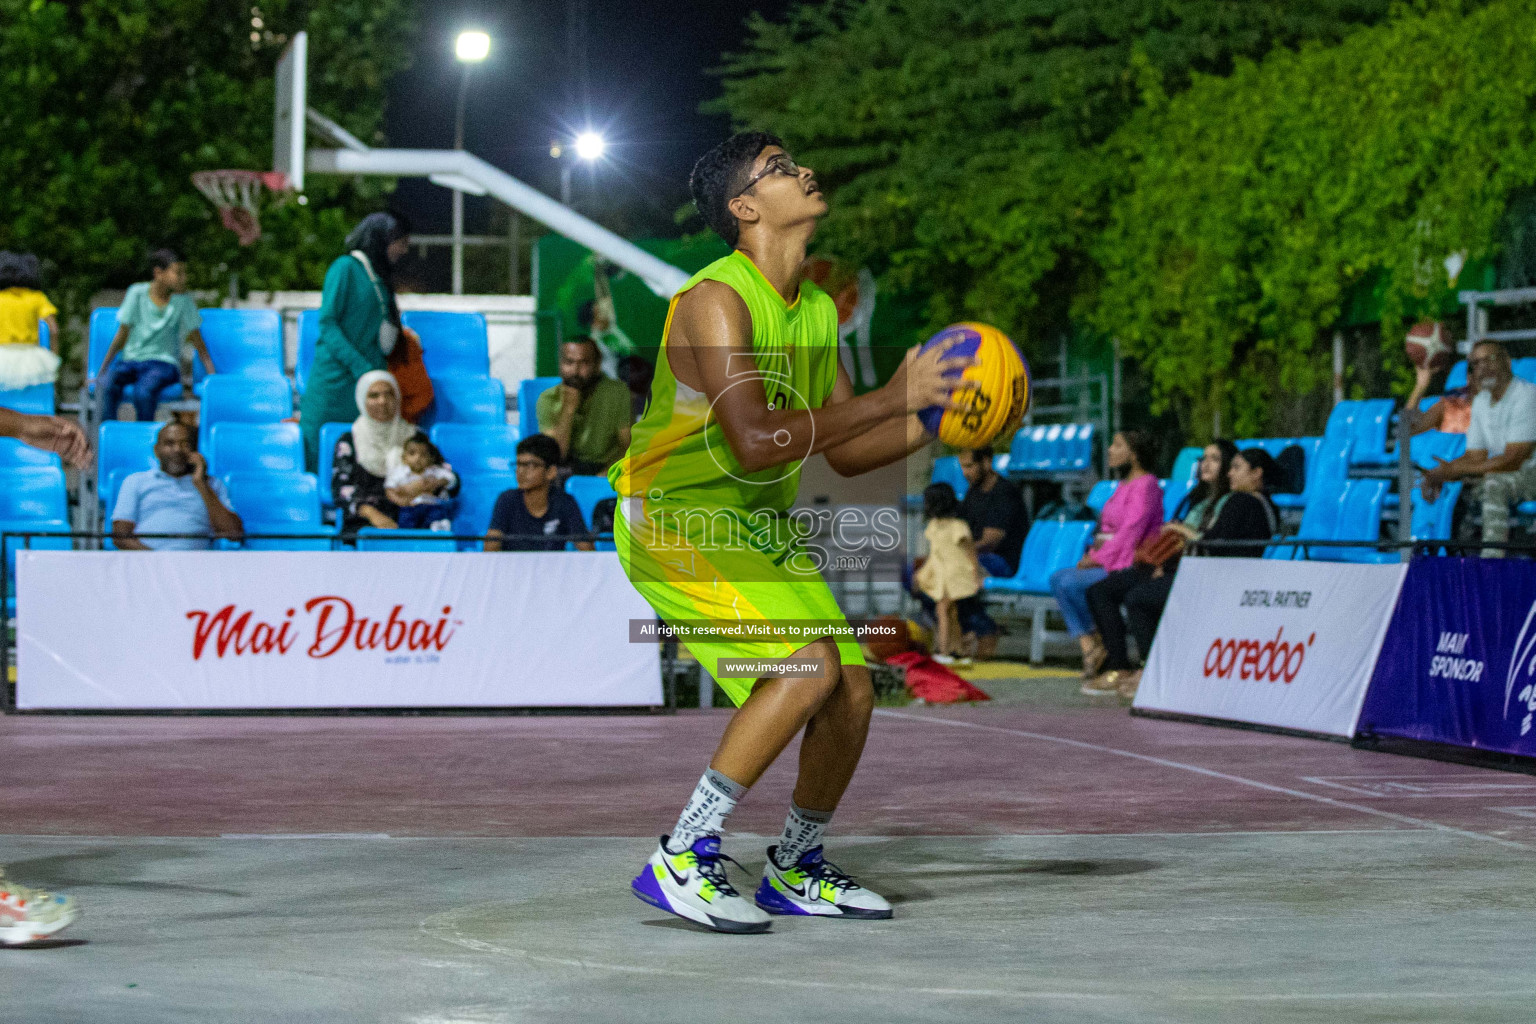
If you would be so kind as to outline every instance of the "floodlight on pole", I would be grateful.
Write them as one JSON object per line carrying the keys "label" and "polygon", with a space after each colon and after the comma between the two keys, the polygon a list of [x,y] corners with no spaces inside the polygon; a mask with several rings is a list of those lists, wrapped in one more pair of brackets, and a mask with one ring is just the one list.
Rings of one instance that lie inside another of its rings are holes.
{"label": "floodlight on pole", "polygon": [[602,158],[606,150],[606,141],[601,134],[591,131],[586,131],[577,135],[574,141],[575,150],[578,157],[586,162],[593,162]]}
{"label": "floodlight on pole", "polygon": [[[490,37],[484,31],[468,30],[458,34],[455,45],[455,56],[464,66],[456,107],[454,148],[461,151],[464,147],[464,130],[465,112],[472,68],[487,58],[490,47]],[[454,188],[452,200],[453,239],[452,250],[452,294],[462,294],[463,282],[463,192]]]}
{"label": "floodlight on pole", "polygon": [[467,63],[477,63],[486,59],[489,53],[490,45],[490,36],[483,31],[469,30],[460,33],[457,38],[455,48],[455,55],[459,61]]}

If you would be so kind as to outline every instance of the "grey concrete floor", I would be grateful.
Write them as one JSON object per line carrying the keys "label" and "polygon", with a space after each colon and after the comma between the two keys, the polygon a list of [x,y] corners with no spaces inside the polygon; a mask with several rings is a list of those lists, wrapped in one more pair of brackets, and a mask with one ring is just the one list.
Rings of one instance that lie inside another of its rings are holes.
{"label": "grey concrete floor", "polygon": [[[1327,832],[868,838],[835,840],[833,858],[898,903],[890,922],[780,921],[768,936],[702,934],[630,897],[626,884],[649,852],[649,838],[0,838],[14,875],[73,891],[85,907],[81,921],[53,948],[0,950],[0,1022],[367,1021],[431,1024],[567,1021],[751,1021],[1394,1022],[1513,1022],[1536,1017],[1530,950],[1536,946],[1536,887],[1527,849],[1460,832],[1370,828]],[[726,848],[757,871],[765,839],[735,833]]]}

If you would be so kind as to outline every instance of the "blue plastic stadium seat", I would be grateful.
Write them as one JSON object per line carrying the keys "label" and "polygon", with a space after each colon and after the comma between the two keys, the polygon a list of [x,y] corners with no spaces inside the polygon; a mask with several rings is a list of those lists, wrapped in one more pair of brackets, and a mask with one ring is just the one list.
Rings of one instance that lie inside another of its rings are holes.
{"label": "blue plastic stadium seat", "polygon": [[1062,522],[1051,548],[1048,569],[1045,575],[1047,591],[1049,588],[1049,577],[1058,570],[1075,566],[1090,547],[1098,524],[1092,521],[1075,520]]}
{"label": "blue plastic stadium seat", "polygon": [[41,451],[13,438],[0,438],[0,468],[27,466],[62,466],[60,458],[57,454]]}
{"label": "blue plastic stadium seat", "polygon": [[1063,524],[1061,520],[1035,520],[1031,525],[1022,548],[1016,573],[1011,577],[988,577],[984,583],[984,589],[991,592],[1026,594],[1044,594],[1049,592],[1049,577],[1051,550]]}
{"label": "blue plastic stadium seat", "polygon": [[358,529],[356,536],[356,547],[357,551],[390,552],[453,552],[458,549],[452,535],[423,529],[380,529],[372,527]]}
{"label": "blue plastic stadium seat", "polygon": [[[281,314],[274,309],[239,309],[212,308],[201,310],[201,335],[220,376],[269,377],[281,378],[283,374],[283,344]],[[193,392],[201,395],[208,373],[200,357],[193,360]]]}
{"label": "blue plastic stadium seat", "polygon": [[559,376],[553,377],[537,377],[522,381],[518,388],[519,432],[520,438],[525,438],[539,432],[537,418],[536,406],[538,398],[541,394],[561,382]]}
{"label": "blue plastic stadium seat", "polygon": [[430,437],[460,477],[490,473],[511,474],[515,471],[516,449],[519,438],[517,429],[505,424],[474,424],[440,423],[431,428]]}
{"label": "blue plastic stadium seat", "polygon": [[617,494],[605,476],[572,475],[565,483],[565,490],[576,502],[581,511],[583,520],[588,529],[593,529],[593,512],[597,503],[605,498],[618,498]]}
{"label": "blue plastic stadium seat", "polygon": [[487,328],[484,316],[477,312],[411,311],[402,314],[402,324],[420,334],[423,358],[430,376],[434,378],[452,376],[489,376],[489,354]]}
{"label": "blue plastic stadium seat", "polygon": [[1179,481],[1171,480],[1159,481],[1163,488],[1163,500],[1164,522],[1173,521],[1176,513],[1180,505],[1195,486],[1195,482],[1190,480]]}
{"label": "blue plastic stadium seat", "polygon": [[1348,475],[1349,453],[1354,440],[1347,435],[1327,441],[1323,438],[1298,438],[1295,442],[1304,452],[1305,478],[1301,494],[1281,493],[1272,495],[1273,502],[1280,510],[1305,508],[1309,503],[1319,484],[1342,480]]}
{"label": "blue plastic stadium seat", "polygon": [[1351,456],[1351,465],[1382,466],[1395,462],[1397,457],[1394,445],[1389,444],[1391,425],[1396,404],[1391,399],[1373,399],[1357,402],[1352,421],[1352,429],[1354,441]]}
{"label": "blue plastic stadium seat", "polygon": [[1454,389],[1467,387],[1468,368],[1466,359],[1462,359],[1453,364],[1449,372],[1444,386],[1447,391]]}
{"label": "blue plastic stadium seat", "polygon": [[949,483],[958,499],[963,499],[968,489],[968,484],[960,467],[958,456],[946,456],[935,459],[930,483]]}
{"label": "blue plastic stadium seat", "polygon": [[24,388],[0,390],[0,406],[24,413],[46,415],[53,415],[55,411],[55,387],[53,383],[43,383]]}
{"label": "blue plastic stadium seat", "polygon": [[0,469],[0,520],[62,520],[68,517],[64,471],[57,466],[15,466]]}
{"label": "blue plastic stadium seat", "polygon": [[1118,487],[1118,481],[1110,480],[1101,480],[1093,485],[1088,494],[1085,503],[1096,515],[1100,515],[1106,503]]}
{"label": "blue plastic stadium seat", "polygon": [[[1381,513],[1389,482],[1382,479],[1351,479],[1338,486],[1334,483],[1327,484],[1307,506],[1297,538],[1310,540],[1357,541],[1376,541],[1380,539]],[[1322,561],[1374,561],[1378,552],[1368,548],[1312,548],[1298,550],[1296,557]]]}
{"label": "blue plastic stadium seat", "polygon": [[1037,448],[1037,464],[1039,469],[1046,472],[1059,472],[1065,464],[1063,436],[1066,428],[1061,424],[1052,424],[1045,429],[1043,441]]}
{"label": "blue plastic stadium seat", "polygon": [[[87,365],[86,369],[88,378],[95,375],[118,329],[118,307],[101,307],[92,311],[89,321]],[[161,390],[158,401],[163,402],[178,400],[184,395],[179,381],[166,386]],[[124,391],[121,401],[132,404],[137,385],[129,385]],[[114,364],[122,358],[120,353],[114,360]],[[93,385],[90,390],[94,395],[95,389]]]}
{"label": "blue plastic stadium seat", "polygon": [[1414,465],[1421,469],[1431,469],[1437,464],[1436,459],[1450,461],[1463,455],[1466,450],[1466,435],[1432,430],[1416,435],[1410,439],[1410,457]]}
{"label": "blue plastic stadium seat", "polygon": [[[314,475],[304,473],[236,472],[223,476],[233,509],[241,517],[247,534],[327,534],[331,532],[322,520],[318,482]],[[333,542],[323,537],[284,539],[280,537],[266,540],[245,540],[242,545],[248,550],[330,550]]]}
{"label": "blue plastic stadium seat", "polygon": [[490,377],[449,376],[436,378],[432,380],[435,398],[433,409],[435,423],[467,423],[506,424],[505,390],[500,380]]}
{"label": "blue plastic stadium seat", "polygon": [[[482,536],[487,531],[494,505],[501,494],[518,486],[515,474],[509,473],[482,472],[471,474],[461,474],[461,489],[453,522],[454,534],[462,536]],[[479,549],[479,541],[465,541],[460,546],[467,549]]]}
{"label": "blue plastic stadium seat", "polygon": [[108,421],[100,424],[97,457],[97,482],[98,494],[105,503],[109,515],[116,496],[116,489],[110,484],[113,473],[118,473],[117,483],[129,473],[155,468],[157,464],[153,451],[156,435],[166,424],[157,422],[130,422]]}
{"label": "blue plastic stadium seat", "polygon": [[1204,449],[1200,447],[1185,447],[1179,452],[1175,460],[1169,480],[1194,480],[1197,474],[1199,463],[1203,457]]}
{"label": "blue plastic stadium seat", "polygon": [[993,455],[993,471],[1000,475],[1007,475],[1012,456],[1008,453],[1002,453]]}
{"label": "blue plastic stadium seat", "polygon": [[1069,452],[1070,462],[1070,469],[1081,472],[1091,470],[1093,466],[1093,456],[1096,432],[1094,423],[1084,423],[1078,425],[1077,433]]}
{"label": "blue plastic stadium seat", "polygon": [[329,510],[334,508],[331,480],[335,447],[340,438],[351,430],[352,424],[348,422],[330,422],[322,425],[319,437],[319,447],[317,469],[317,475],[323,509]]}
{"label": "blue plastic stadium seat", "polygon": [[1515,376],[1527,381],[1536,383],[1536,357],[1525,357],[1513,360],[1513,371]]}
{"label": "blue plastic stadium seat", "polygon": [[318,341],[320,327],[318,310],[303,310],[298,316],[298,338],[295,369],[295,382],[298,393],[302,394],[313,362]]}
{"label": "blue plastic stadium seat", "polygon": [[247,423],[223,422],[213,425],[210,434],[210,445],[206,453],[211,473],[221,476],[234,472],[300,473],[304,472],[304,454],[298,423]]}
{"label": "blue plastic stadium seat", "polygon": [[1028,427],[1022,427],[1015,432],[1010,445],[1009,460],[1010,472],[1015,475],[1026,473],[1032,469],[1034,463],[1033,442],[1032,437],[1034,428]]}
{"label": "blue plastic stadium seat", "polygon": [[292,390],[283,377],[226,375],[220,372],[205,381],[200,414],[199,449],[207,450],[212,425],[223,422],[275,423],[293,417]]}
{"label": "blue plastic stadium seat", "polygon": [[51,332],[46,321],[39,321],[38,328],[39,346],[45,349],[51,350]]}

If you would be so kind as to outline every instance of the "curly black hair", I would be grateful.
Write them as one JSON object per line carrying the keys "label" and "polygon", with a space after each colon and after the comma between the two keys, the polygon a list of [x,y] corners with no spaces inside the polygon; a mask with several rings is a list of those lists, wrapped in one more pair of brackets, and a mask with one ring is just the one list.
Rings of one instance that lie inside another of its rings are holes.
{"label": "curly black hair", "polygon": [[41,289],[41,270],[38,258],[30,253],[17,253],[6,251],[0,251],[0,289],[16,287],[37,290]]}
{"label": "curly black hair", "polygon": [[784,147],[782,141],[772,134],[758,131],[736,133],[700,157],[691,172],[689,186],[697,210],[713,230],[730,245],[735,246],[739,238],[739,222],[728,208],[729,201],[740,194],[750,177],[752,166],[757,156],[768,146]]}

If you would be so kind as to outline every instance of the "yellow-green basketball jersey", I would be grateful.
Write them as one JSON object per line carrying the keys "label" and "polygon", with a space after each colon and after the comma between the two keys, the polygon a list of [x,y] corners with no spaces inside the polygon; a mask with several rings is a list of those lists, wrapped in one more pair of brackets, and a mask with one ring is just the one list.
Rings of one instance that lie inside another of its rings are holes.
{"label": "yellow-green basketball jersey", "polygon": [[671,301],[646,412],[633,428],[628,453],[608,473],[619,497],[683,503],[697,507],[732,509],[747,513],[761,510],[788,511],[797,496],[801,468],[797,463],[748,473],[734,456],[704,394],[676,380],[670,368],[667,336],[680,297],[702,281],[716,281],[731,287],[747,305],[752,320],[752,355],[727,371],[744,379],[761,378],[772,408],[817,409],[824,404],[835,386],[838,355],[837,311],[831,298],[812,282],[802,282],[796,299],[788,304],[744,253],[736,251],[697,272]]}
{"label": "yellow-green basketball jersey", "polygon": [[[786,658],[820,635],[835,637],[841,666],[864,665],[858,644],[845,633],[847,622],[820,572],[820,558],[805,549],[788,513],[797,496],[800,473],[798,461],[749,474],[735,457],[704,394],[678,381],[671,371],[664,332],[647,411],[633,429],[631,446],[608,476],[620,497],[614,543],[627,576],[661,618],[679,628],[688,623],[716,623],[726,628],[718,635],[685,637],[684,644],[738,706],[751,692],[753,679],[722,677],[718,665],[721,658]],[[727,366],[730,375],[761,382],[774,408],[820,409],[834,391],[838,367],[837,313],[832,299],[813,283],[803,283],[795,300],[787,304],[744,253],[734,252],[694,275],[677,295],[708,279],[728,285],[745,301],[752,318],[751,354],[741,353],[742,367]],[[811,631],[800,638],[746,639],[746,629],[758,623],[810,623]],[[675,298],[667,319],[668,331],[679,299]],[[733,625],[744,632],[726,635]]]}

